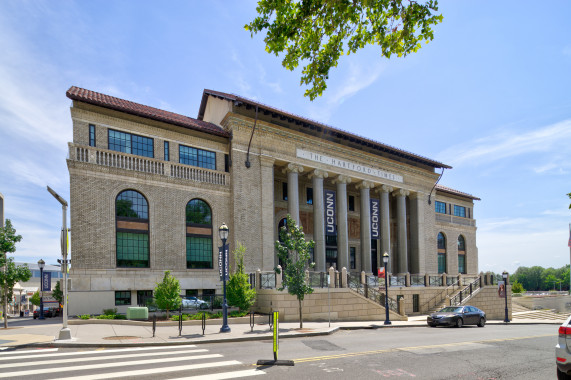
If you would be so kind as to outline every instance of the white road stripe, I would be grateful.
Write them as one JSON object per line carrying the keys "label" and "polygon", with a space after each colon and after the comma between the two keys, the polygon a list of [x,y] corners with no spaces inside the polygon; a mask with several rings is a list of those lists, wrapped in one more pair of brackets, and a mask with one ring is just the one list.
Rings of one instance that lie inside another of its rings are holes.
{"label": "white road stripe", "polygon": [[[194,350],[174,351],[169,351],[157,353],[156,352],[144,353],[134,353],[123,355],[95,356],[97,357],[85,357],[78,359],[81,363],[93,361],[97,361],[119,359],[133,358],[154,357],[158,355],[180,355],[186,353],[190,353],[207,352],[207,349],[198,349]],[[70,363],[70,359],[48,359],[50,360],[37,361],[0,364],[0,369],[7,368],[12,368],[38,366],[44,365],[65,364]]]}
{"label": "white road stripe", "polygon": [[149,359],[126,362],[104,363],[87,365],[78,365],[66,367],[48,368],[41,368],[36,370],[20,371],[0,373],[0,378],[3,378],[15,376],[24,376],[66,372],[73,371],[97,369],[105,368],[120,367],[140,365],[156,364],[186,360],[191,360],[215,358],[223,357],[219,354],[211,354],[207,355],[199,355],[182,358],[179,357],[171,358]]}
{"label": "white road stripe", "polygon": [[[3,358],[3,356],[8,355],[27,354],[38,353],[38,356],[44,356],[40,354],[42,354],[48,352],[53,352],[58,351],[58,348],[55,348],[51,349],[40,349],[21,351],[14,351],[4,352],[0,351],[0,360],[10,360],[15,358],[12,356],[9,358]],[[35,355],[30,355],[31,358]],[[54,354],[49,354],[52,355]]]}
{"label": "white road stripe", "polygon": [[251,369],[249,370],[236,371],[204,375],[187,377],[175,379],[169,379],[172,380],[219,380],[251,376],[267,374],[261,370]]}
{"label": "white road stripe", "polygon": [[[195,348],[197,345],[178,345],[176,346],[168,347],[162,346],[142,347],[134,348],[116,349],[97,351],[89,351],[67,352],[43,354],[47,351],[57,351],[58,349],[44,349],[36,351],[27,351],[0,353],[0,361],[7,360],[36,358],[47,357],[63,357],[87,355],[91,354],[96,355],[110,353],[135,352],[138,351],[161,350],[170,349],[173,351],[182,351],[188,348]],[[8,354],[15,354],[17,353],[30,353],[30,355],[24,355],[16,357],[12,356],[7,358],[1,357]],[[38,354],[33,354],[34,352],[38,352]]]}
{"label": "white road stripe", "polygon": [[131,377],[141,376],[155,374],[161,374],[171,372],[190,370],[225,366],[238,365],[243,363],[233,360],[231,361],[227,361],[186,365],[170,367],[154,368],[139,370],[127,370],[120,372],[90,375],[85,375],[74,377],[65,377],[59,376],[53,379],[68,380],[97,380],[110,379],[128,376]]}

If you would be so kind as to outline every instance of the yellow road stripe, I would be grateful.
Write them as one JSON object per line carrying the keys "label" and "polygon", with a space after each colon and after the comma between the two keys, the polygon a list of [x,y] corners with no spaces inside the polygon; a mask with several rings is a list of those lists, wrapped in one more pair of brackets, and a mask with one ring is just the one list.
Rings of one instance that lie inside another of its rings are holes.
{"label": "yellow road stripe", "polygon": [[350,357],[377,354],[408,350],[416,350],[434,348],[457,346],[464,345],[508,341],[518,340],[539,338],[551,336],[558,336],[554,334],[545,334],[543,335],[528,336],[520,337],[495,339],[474,341],[451,343],[446,343],[444,344],[421,346],[403,347],[386,349],[369,351],[324,356],[316,357],[310,357],[297,359],[293,359],[295,363],[299,363],[334,359]]}

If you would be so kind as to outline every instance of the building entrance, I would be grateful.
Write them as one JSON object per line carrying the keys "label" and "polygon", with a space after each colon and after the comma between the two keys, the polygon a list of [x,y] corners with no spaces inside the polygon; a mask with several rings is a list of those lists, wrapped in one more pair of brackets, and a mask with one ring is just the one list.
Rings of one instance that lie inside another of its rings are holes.
{"label": "building entrance", "polygon": [[377,241],[376,239],[372,239],[371,244],[371,270],[373,274],[373,275],[377,275],[378,262],[377,261],[377,251],[378,253],[377,246]]}

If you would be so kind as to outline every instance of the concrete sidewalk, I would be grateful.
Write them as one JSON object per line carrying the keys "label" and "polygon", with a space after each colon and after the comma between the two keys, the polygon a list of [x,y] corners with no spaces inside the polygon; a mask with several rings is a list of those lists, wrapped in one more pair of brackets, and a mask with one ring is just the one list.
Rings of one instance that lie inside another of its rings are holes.
{"label": "concrete sidewalk", "polygon": [[[234,323],[230,318],[229,323],[232,332],[220,334],[221,320],[208,320],[203,336],[201,322],[184,323],[180,337],[178,322],[158,322],[153,338],[152,322],[94,320],[84,321],[70,318],[69,325],[73,340],[56,340],[63,325],[60,317],[46,319],[41,321],[30,318],[10,318],[8,329],[0,328],[0,353],[3,348],[14,347],[127,347],[137,346],[191,344],[273,339],[267,320],[256,319],[256,323],[252,328],[249,323]],[[384,321],[338,322],[305,322],[301,330],[298,322],[279,323],[280,338],[300,337],[328,335],[344,329],[410,328],[415,327],[426,327],[426,316],[415,316],[406,321],[395,321],[390,325],[384,325]],[[511,321],[510,324],[547,324],[560,325],[562,321],[532,319]],[[487,324],[504,324],[504,321],[488,321]]]}

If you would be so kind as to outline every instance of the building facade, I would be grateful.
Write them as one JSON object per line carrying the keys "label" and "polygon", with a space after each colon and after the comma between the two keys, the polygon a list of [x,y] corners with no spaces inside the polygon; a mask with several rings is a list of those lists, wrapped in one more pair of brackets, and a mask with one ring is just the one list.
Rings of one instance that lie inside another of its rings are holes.
{"label": "building facade", "polygon": [[72,100],[73,142],[69,143],[70,205],[73,244],[69,314],[98,313],[104,308],[136,305],[149,295],[168,269],[179,279],[185,294],[216,293],[221,289],[218,268],[218,228],[224,221],[230,228],[229,244],[232,251],[240,241],[246,248],[245,265],[247,271],[272,271],[279,263],[273,246],[288,213],[303,227],[306,237],[316,242],[313,253],[314,270],[323,272],[330,267],[356,272],[376,273],[384,251],[390,254],[389,273],[478,274],[478,258],[474,212],[474,196],[437,185],[440,169],[451,169],[447,165],[237,96],[209,90],[204,90],[198,117],[192,118],[71,86],[66,95]]}

